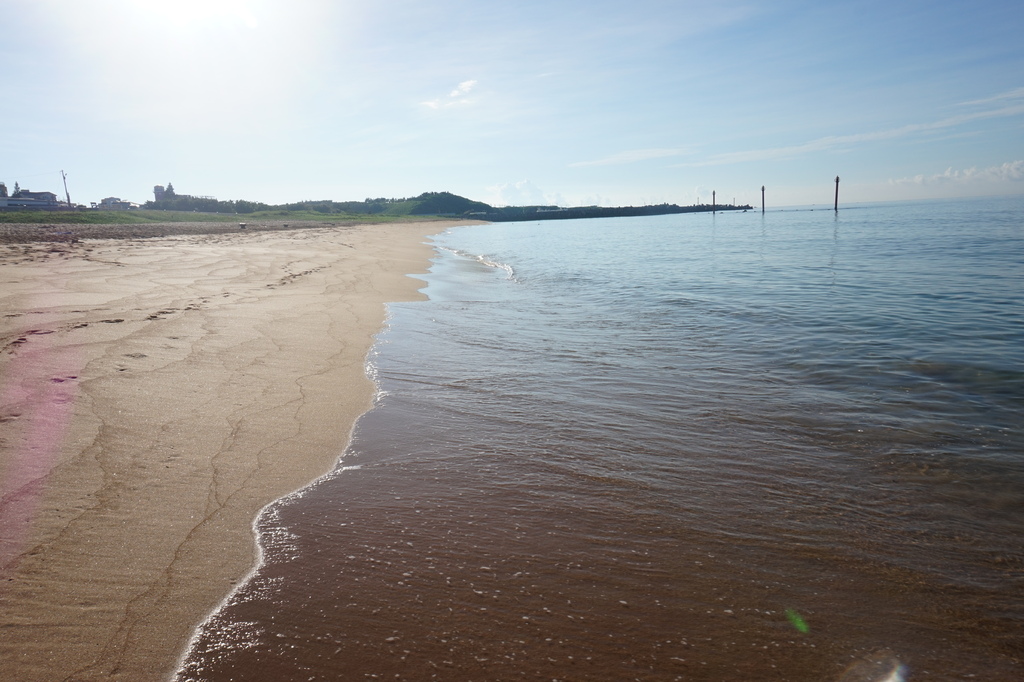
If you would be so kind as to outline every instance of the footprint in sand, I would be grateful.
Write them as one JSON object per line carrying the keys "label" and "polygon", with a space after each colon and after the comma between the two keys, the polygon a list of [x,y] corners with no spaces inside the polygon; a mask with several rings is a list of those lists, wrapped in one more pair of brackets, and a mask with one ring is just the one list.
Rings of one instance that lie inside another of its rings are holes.
{"label": "footprint in sand", "polygon": [[150,320],[154,320],[161,319],[166,316],[170,315],[177,311],[177,309],[165,309],[156,312],[150,315],[145,319]]}

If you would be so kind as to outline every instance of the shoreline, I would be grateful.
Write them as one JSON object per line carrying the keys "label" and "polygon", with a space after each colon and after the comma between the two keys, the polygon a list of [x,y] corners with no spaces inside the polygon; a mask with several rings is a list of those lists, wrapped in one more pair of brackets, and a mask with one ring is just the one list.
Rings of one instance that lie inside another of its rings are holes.
{"label": "shoreline", "polygon": [[[343,452],[356,420],[372,405],[374,386],[365,373],[365,358],[384,322],[386,302],[416,299],[423,282],[406,275],[426,270],[433,251],[425,237],[466,221],[432,221],[260,231],[214,230],[168,237],[97,239],[72,237],[63,242],[9,243],[0,247],[3,313],[0,319],[0,482],[0,607],[4,613],[0,647],[6,673],[21,680],[80,679],[166,679],[174,675],[195,631],[252,570],[260,554],[252,527],[264,507],[330,472]],[[107,233],[125,234],[119,224]]]}

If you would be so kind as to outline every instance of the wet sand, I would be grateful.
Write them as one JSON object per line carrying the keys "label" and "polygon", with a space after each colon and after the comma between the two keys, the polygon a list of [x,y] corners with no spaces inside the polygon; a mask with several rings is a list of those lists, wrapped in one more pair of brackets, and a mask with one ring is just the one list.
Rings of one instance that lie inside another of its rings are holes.
{"label": "wet sand", "polygon": [[443,222],[238,230],[237,225],[0,227],[0,619],[0,656],[6,680],[155,680],[170,676],[194,628],[252,568],[257,554],[251,523],[261,507],[329,471],[345,447],[355,419],[370,406],[374,387],[364,374],[365,356],[384,320],[384,302],[415,299],[422,283],[405,275],[425,271],[432,252],[423,239],[447,227]]}

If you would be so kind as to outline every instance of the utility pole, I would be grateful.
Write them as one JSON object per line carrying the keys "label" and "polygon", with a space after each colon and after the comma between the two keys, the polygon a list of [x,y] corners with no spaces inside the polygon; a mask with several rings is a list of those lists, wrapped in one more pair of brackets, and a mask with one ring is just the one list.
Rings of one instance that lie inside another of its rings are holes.
{"label": "utility pole", "polygon": [[840,178],[837,174],[835,181],[836,184],[835,195],[834,211],[837,212],[838,210],[838,202],[839,188]]}
{"label": "utility pole", "polygon": [[762,186],[761,190],[762,194],[762,214],[766,213],[765,212],[765,186]]}
{"label": "utility pole", "polygon": [[66,196],[68,207],[70,208],[72,204],[71,203],[70,197],[67,186],[66,177],[66,173],[61,169],[61,173],[64,185]]}

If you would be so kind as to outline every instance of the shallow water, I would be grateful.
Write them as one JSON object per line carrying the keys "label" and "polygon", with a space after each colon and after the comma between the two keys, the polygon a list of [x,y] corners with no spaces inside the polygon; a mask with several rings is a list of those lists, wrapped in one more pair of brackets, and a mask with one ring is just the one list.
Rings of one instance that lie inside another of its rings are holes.
{"label": "shallow water", "polygon": [[460,679],[748,680],[1016,679],[1024,674],[1024,435],[1024,199],[870,205],[839,211],[795,211],[500,224],[453,229],[435,238],[439,252],[427,280],[428,302],[395,304],[370,364],[382,392],[334,474],[269,509],[261,520],[267,559],[259,572],[205,627],[180,678],[210,680]]}

